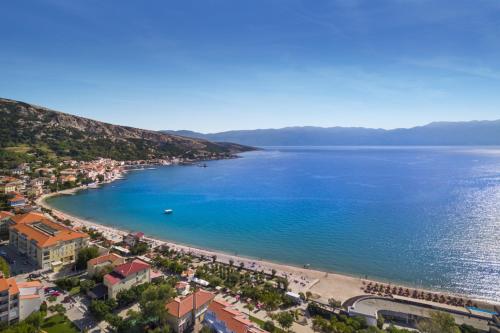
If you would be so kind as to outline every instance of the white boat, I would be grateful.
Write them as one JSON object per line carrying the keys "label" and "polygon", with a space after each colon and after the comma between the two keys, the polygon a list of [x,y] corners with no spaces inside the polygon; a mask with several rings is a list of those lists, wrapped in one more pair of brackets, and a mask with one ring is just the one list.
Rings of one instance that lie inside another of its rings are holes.
{"label": "white boat", "polygon": [[165,209],[164,213],[166,214],[170,214],[174,212],[173,211],[172,209]]}

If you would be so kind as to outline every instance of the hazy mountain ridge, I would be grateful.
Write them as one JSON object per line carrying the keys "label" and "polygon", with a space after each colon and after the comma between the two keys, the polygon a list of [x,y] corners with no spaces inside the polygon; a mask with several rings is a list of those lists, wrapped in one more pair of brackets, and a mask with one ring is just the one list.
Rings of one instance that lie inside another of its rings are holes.
{"label": "hazy mountain ridge", "polygon": [[500,145],[500,120],[488,121],[446,122],[432,122],[427,125],[408,128],[402,128],[390,130],[358,127],[289,127],[277,129],[240,130],[206,134],[189,131],[161,131],[172,134],[180,134],[191,137],[217,141],[230,141],[245,145],[262,146],[341,145]]}
{"label": "hazy mountain ridge", "polygon": [[137,159],[160,158],[176,156],[200,158],[205,155],[218,154],[222,156],[247,150],[251,148],[235,144],[225,143],[215,143],[202,139],[196,139],[130,127],[115,125],[68,114],[22,102],[0,98],[0,148],[4,148],[22,145],[47,148],[59,156],[87,159],[99,157],[107,157],[121,160],[128,159]]}

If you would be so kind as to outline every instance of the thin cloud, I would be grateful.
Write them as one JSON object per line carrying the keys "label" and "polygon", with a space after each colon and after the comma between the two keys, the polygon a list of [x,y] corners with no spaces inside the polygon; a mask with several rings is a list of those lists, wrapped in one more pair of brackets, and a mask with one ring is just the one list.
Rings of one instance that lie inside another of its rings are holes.
{"label": "thin cloud", "polygon": [[472,76],[489,79],[500,80],[500,71],[484,66],[485,65],[466,64],[460,61],[444,58],[432,58],[434,59],[420,60],[404,60],[403,62],[407,64],[415,66],[424,68],[444,70],[458,74]]}

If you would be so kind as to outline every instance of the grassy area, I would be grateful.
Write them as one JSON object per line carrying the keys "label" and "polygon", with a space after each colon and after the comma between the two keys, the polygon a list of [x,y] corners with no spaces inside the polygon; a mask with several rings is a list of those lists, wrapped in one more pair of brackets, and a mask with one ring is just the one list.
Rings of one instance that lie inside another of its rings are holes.
{"label": "grassy area", "polygon": [[[250,321],[251,321],[257,324],[259,327],[264,329],[264,323],[266,322],[256,317],[250,315],[249,317]],[[270,332],[273,333],[285,333],[285,331],[284,330],[280,328],[275,324],[275,328],[274,332]]]}
{"label": "grassy area", "polygon": [[16,153],[26,153],[32,148],[28,145],[21,145],[17,146],[5,147],[5,151],[8,151]]}
{"label": "grassy area", "polygon": [[78,287],[73,287],[69,292],[70,295],[72,296],[76,295],[80,293],[80,286],[76,286]]}
{"label": "grassy area", "polygon": [[45,319],[41,329],[49,333],[78,333],[79,330],[76,325],[71,322],[66,316],[58,314]]}
{"label": "grassy area", "polygon": [[4,277],[9,277],[10,275],[10,269],[9,265],[6,260],[2,257],[0,257],[0,270],[3,274]]}

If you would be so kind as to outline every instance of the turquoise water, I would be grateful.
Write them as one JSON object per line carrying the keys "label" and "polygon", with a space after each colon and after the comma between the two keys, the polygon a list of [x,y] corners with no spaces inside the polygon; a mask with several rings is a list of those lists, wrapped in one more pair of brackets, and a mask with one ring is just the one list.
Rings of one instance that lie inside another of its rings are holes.
{"label": "turquoise water", "polygon": [[[273,148],[244,154],[239,159],[208,162],[208,168],[193,166],[162,167],[152,170],[130,172],[125,179],[96,190],[81,191],[78,195],[53,198],[48,202],[61,210],[96,222],[142,231],[150,235],[187,244],[302,266],[307,263],[316,268],[469,294],[492,300],[500,300],[500,148],[366,148],[348,147],[296,148]],[[175,210],[171,216],[162,213],[167,207]]]}

